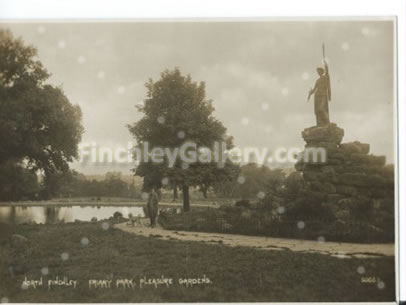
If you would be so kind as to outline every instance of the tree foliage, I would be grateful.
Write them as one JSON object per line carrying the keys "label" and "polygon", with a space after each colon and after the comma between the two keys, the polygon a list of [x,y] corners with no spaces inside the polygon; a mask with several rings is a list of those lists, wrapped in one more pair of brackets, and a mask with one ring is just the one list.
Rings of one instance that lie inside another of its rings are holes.
{"label": "tree foliage", "polygon": [[24,167],[23,165],[19,163],[14,160],[8,160],[10,161],[3,162],[0,167],[0,201],[15,201],[23,199],[36,200],[41,189],[36,173],[33,171]]}
{"label": "tree foliage", "polygon": [[[151,79],[146,83],[147,95],[143,105],[139,105],[138,110],[144,115],[140,120],[129,126],[129,130],[136,140],[140,149],[147,141],[151,150],[155,147],[170,148],[178,148],[187,142],[193,143],[198,147],[205,147],[213,150],[215,143],[225,142],[230,149],[232,145],[232,138],[226,135],[226,129],[221,122],[214,117],[212,101],[206,98],[204,82],[197,83],[193,81],[190,76],[183,76],[177,67],[173,70],[166,70],[161,73],[161,78],[155,82]],[[214,162],[199,162],[186,164],[178,158],[172,168],[168,166],[168,160],[160,164],[142,161],[135,170],[136,174],[144,177],[144,188],[148,190],[153,187],[162,187],[162,179],[166,178],[168,183],[171,187],[178,186],[182,189],[184,206],[185,211],[189,210],[189,186],[210,186],[213,180],[212,175],[221,176],[227,175],[227,171],[222,169]],[[215,175],[223,171],[223,175]]]}
{"label": "tree foliage", "polygon": [[41,171],[45,174],[45,184],[47,196],[52,193],[52,175],[67,171],[69,167],[68,163],[78,156],[77,146],[81,138],[83,131],[81,110],[79,106],[71,104],[61,88],[45,83],[50,75],[39,60],[37,56],[37,50],[32,46],[26,46],[21,39],[15,39],[9,30],[0,30],[0,143],[0,167],[5,166],[6,162],[14,162],[15,166],[24,167],[32,172]]}

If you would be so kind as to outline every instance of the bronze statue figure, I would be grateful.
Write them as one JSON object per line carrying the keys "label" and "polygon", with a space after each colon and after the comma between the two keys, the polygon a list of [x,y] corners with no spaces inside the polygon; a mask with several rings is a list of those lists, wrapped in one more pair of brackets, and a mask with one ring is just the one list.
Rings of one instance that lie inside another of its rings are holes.
{"label": "bronze statue figure", "polygon": [[316,117],[317,126],[325,125],[330,123],[329,116],[329,107],[328,103],[331,99],[331,92],[330,79],[328,67],[325,57],[324,44],[323,45],[323,54],[324,68],[318,67],[316,70],[319,76],[319,77],[316,81],[315,86],[309,90],[308,102],[310,98],[314,93],[314,109]]}

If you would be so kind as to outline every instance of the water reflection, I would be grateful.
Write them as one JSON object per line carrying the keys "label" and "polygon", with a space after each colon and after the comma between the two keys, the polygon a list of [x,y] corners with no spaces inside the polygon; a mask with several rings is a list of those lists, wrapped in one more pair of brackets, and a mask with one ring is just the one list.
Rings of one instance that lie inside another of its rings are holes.
{"label": "water reflection", "polygon": [[0,222],[14,224],[30,223],[32,222],[46,224],[44,223],[70,222],[74,222],[75,220],[86,221],[90,221],[94,216],[99,220],[109,218],[116,212],[120,212],[124,217],[128,217],[129,212],[135,215],[145,216],[142,207],[126,207],[108,206],[98,207],[82,206],[62,207],[50,206],[46,207],[42,206],[35,206],[31,207],[21,206],[7,206],[5,207],[0,207]]}

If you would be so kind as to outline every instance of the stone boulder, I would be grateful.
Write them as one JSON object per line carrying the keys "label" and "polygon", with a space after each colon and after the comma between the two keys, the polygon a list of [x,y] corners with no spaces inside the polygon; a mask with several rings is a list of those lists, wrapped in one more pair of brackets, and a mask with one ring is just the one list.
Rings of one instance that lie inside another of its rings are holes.
{"label": "stone boulder", "polygon": [[365,143],[362,143],[358,141],[353,142],[345,143],[344,143],[340,145],[339,151],[340,150],[341,150],[346,153],[353,153],[368,154],[370,149],[370,145]]}
{"label": "stone boulder", "polygon": [[[390,217],[394,218],[394,167],[390,165],[385,165],[386,161],[385,156],[377,156],[369,154],[371,145],[357,141],[348,143],[341,143],[345,131],[333,123],[322,126],[316,126],[304,129],[302,135],[305,142],[305,151],[294,167],[302,174],[306,191],[298,193],[299,198],[305,198],[313,202],[318,202],[330,206],[339,221],[358,221],[361,214],[372,213],[375,217],[366,216],[373,225],[380,227],[388,226]],[[326,160],[322,162],[313,159],[307,160],[303,157],[309,147],[317,149],[324,149],[326,156]]]}
{"label": "stone boulder", "polygon": [[306,129],[302,132],[302,136],[306,143],[312,145],[312,144],[329,143],[333,143],[337,145],[340,144],[344,135],[344,130],[338,127],[335,123],[331,123],[323,126],[314,126]]}

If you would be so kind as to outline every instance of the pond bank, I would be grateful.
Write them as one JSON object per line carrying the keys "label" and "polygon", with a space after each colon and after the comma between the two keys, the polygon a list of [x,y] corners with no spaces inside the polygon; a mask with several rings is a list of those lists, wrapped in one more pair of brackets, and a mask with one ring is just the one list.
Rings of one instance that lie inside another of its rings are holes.
{"label": "pond bank", "polygon": [[[95,206],[93,207],[102,206],[126,206],[130,207],[132,206],[137,207],[145,206],[147,201],[55,201],[49,200],[51,201],[29,201],[7,202],[0,202],[0,206],[24,206],[28,207],[33,206]],[[184,205],[179,202],[173,202],[163,201],[159,202],[159,206],[168,207],[181,207]],[[195,203],[191,203],[192,208],[195,207],[218,207],[209,202],[205,203]]]}

